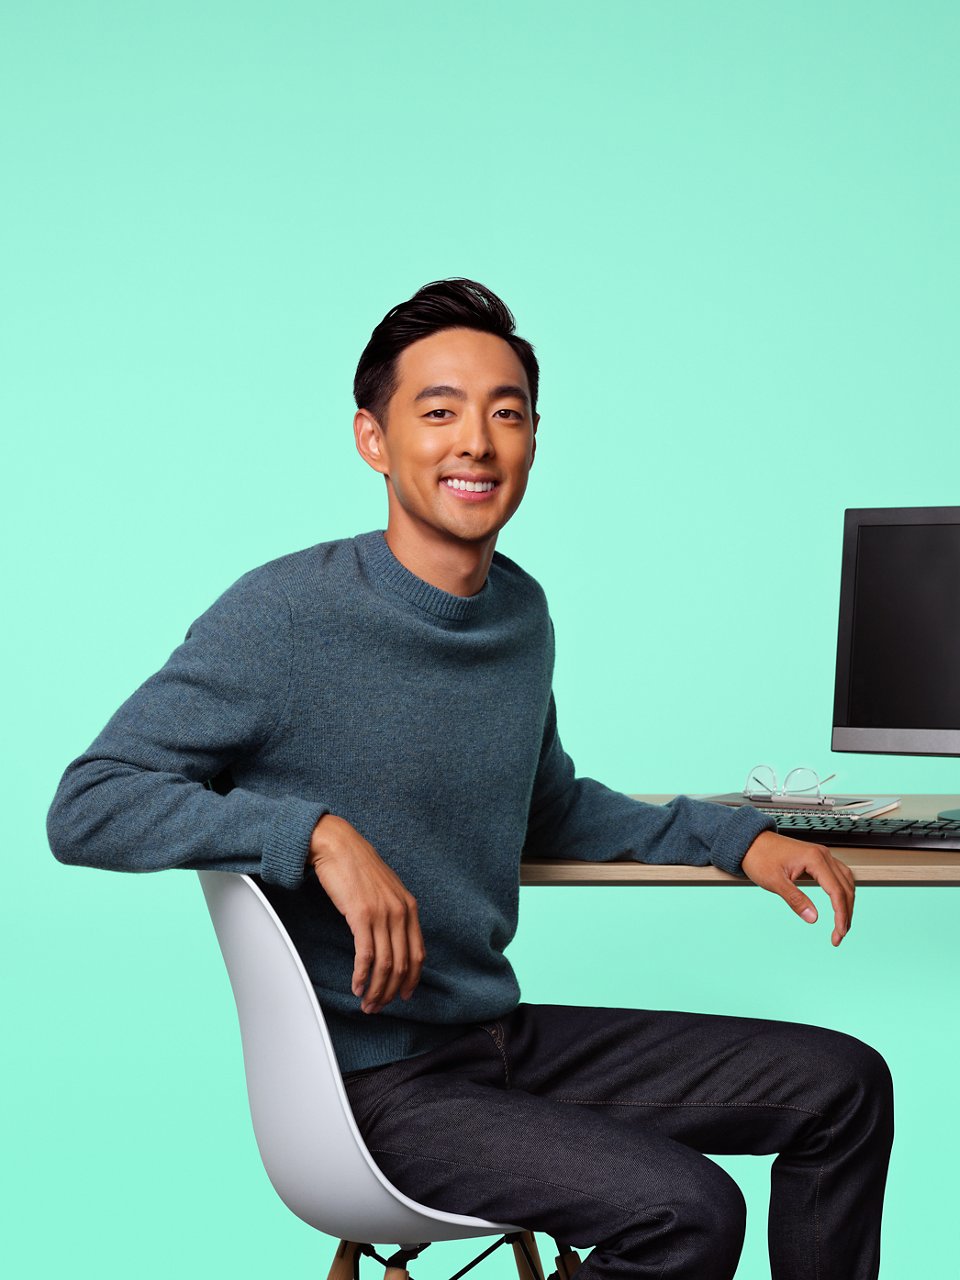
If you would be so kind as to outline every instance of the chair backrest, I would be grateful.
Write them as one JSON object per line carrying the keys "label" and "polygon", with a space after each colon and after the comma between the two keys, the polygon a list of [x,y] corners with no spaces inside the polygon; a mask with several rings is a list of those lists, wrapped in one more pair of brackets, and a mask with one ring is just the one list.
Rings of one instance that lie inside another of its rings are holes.
{"label": "chair backrest", "polygon": [[305,1222],[334,1237],[365,1242],[404,1243],[462,1238],[520,1230],[512,1226],[428,1208],[413,1201],[391,1185],[370,1156],[352,1114],[329,1034],[313,987],[289,935],[266,896],[249,876],[232,872],[199,871],[199,878],[228,972],[238,1012],[250,1109],[257,1142],[267,1174],[284,1203]]}

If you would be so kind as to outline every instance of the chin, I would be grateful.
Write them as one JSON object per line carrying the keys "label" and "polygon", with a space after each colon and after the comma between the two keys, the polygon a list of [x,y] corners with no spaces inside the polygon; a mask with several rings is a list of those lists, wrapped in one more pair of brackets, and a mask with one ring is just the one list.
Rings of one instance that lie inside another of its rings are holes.
{"label": "chin", "polygon": [[473,543],[481,543],[489,541],[491,537],[495,537],[500,531],[501,525],[494,526],[481,529],[475,527],[467,527],[447,528],[447,532],[462,542]]}

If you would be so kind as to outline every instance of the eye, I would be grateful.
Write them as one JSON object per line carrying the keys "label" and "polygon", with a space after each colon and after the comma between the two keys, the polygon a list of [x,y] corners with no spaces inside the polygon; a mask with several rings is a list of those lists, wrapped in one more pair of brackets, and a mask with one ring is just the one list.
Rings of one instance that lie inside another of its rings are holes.
{"label": "eye", "polygon": [[501,413],[514,414],[517,419],[523,419],[523,414],[517,411],[510,409],[502,409],[497,411],[497,413]]}
{"label": "eye", "polygon": [[423,415],[428,418],[432,418],[434,414],[443,414],[451,412],[446,409],[436,409],[431,411],[430,410],[427,414]]}

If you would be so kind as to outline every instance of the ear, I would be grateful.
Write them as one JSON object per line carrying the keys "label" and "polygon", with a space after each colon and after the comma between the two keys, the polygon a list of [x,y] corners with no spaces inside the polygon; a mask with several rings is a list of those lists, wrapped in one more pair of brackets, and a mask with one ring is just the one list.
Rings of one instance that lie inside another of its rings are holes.
{"label": "ear", "polygon": [[534,417],[532,447],[531,452],[530,467],[532,467],[536,452],[536,434],[540,419],[540,414],[536,414]]}
{"label": "ear", "polygon": [[369,466],[380,474],[387,475],[389,470],[389,457],[384,433],[376,420],[367,410],[362,409],[357,411],[354,418],[354,432],[356,447],[360,455]]}

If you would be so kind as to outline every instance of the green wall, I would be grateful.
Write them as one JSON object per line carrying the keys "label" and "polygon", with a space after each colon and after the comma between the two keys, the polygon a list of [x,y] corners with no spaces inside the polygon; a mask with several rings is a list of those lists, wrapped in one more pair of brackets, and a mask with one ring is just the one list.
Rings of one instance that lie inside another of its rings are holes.
{"label": "green wall", "polygon": [[[193,874],[128,877],[59,866],[47,849],[43,820],[60,775],[124,698],[166,659],[193,619],[245,570],[290,550],[384,525],[383,484],[356,457],[351,435],[353,369],[374,323],[428,279],[474,276],[504,295],[543,363],[539,449],[527,499],[499,544],[545,584],[558,632],[556,686],[562,735],[581,772],[633,793],[731,789],[757,761],[838,769],[843,789],[960,792],[960,761],[830,755],[829,735],[843,507],[957,503],[958,9],[950,3],[420,3],[6,3],[0,19],[2,333],[5,499],[7,839],[4,945],[6,1244],[17,1277],[324,1276],[332,1246],[285,1211],[264,1177],[251,1134],[229,989]],[[951,890],[861,889],[851,935],[834,951],[824,894],[813,928],[760,889],[636,889],[523,889],[520,933],[510,952],[527,999],[697,1009],[806,1021],[843,1029],[879,1047],[893,1068],[899,1109],[884,1234],[884,1280],[953,1274],[957,1266],[958,947]],[[764,1278],[768,1157],[722,1159],[746,1192],[751,1216],[739,1280]],[[457,1244],[430,1251],[416,1280],[450,1275],[470,1253]],[[509,1277],[513,1263],[499,1254],[489,1273]]]}

